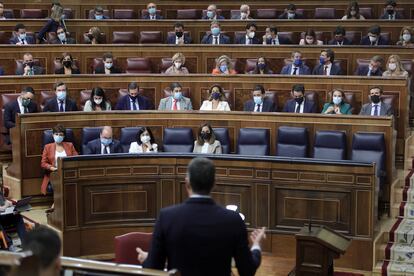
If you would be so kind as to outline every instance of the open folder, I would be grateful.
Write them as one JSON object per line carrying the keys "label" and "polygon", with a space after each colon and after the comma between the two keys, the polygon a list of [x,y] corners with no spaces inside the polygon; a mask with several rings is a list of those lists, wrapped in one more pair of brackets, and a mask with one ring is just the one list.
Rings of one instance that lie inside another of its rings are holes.
{"label": "open folder", "polygon": [[14,206],[8,207],[4,212],[0,212],[0,215],[6,215],[11,214],[17,212],[23,212],[28,211],[31,209],[31,205],[29,204],[32,198],[33,197],[27,197],[17,201],[17,202]]}

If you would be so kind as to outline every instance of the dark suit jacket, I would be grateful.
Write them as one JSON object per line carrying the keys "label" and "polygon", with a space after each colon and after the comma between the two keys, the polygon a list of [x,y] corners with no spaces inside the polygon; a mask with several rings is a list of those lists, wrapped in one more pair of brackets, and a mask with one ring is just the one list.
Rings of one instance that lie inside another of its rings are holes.
{"label": "dark suit jacket", "polygon": [[55,40],[50,41],[50,44],[57,44],[61,45],[70,44],[76,44],[76,40],[75,39],[70,37],[66,37],[66,41],[65,39],[66,43],[65,44],[61,44],[63,43],[58,39],[60,38],[53,39]]}
{"label": "dark suit jacket", "polygon": [[[235,43],[233,44],[240,44],[245,45],[246,43],[246,37],[244,34],[243,36],[237,37]],[[255,36],[252,40],[253,44],[259,44],[261,43],[259,39],[256,37]]]}
{"label": "dark suit jacket", "polygon": [[[148,14],[144,14],[146,15],[142,16],[142,19],[150,19],[150,15]],[[163,19],[163,16],[156,14],[156,19]]]}
{"label": "dark suit jacket", "polygon": [[[173,36],[168,36],[167,39],[167,44],[175,44],[176,42],[176,37],[175,35]],[[191,44],[192,42],[192,40],[190,36],[186,34],[184,34],[184,44]]]}
{"label": "dark suit jacket", "polygon": [[[317,109],[315,104],[313,101],[305,100],[304,105],[303,113],[316,113],[317,111]],[[288,112],[295,113],[295,111],[296,101],[293,99],[289,99],[285,104],[283,110],[283,112]]]}
{"label": "dark suit jacket", "polygon": [[[59,112],[59,108],[56,97],[54,97],[47,102],[43,109],[43,112]],[[65,103],[65,112],[74,111],[78,111],[78,109],[75,101],[73,101],[70,99],[66,98]]]}
{"label": "dark suit jacket", "polygon": [[[225,19],[224,16],[221,15],[217,15],[215,20],[224,20]],[[208,15],[206,15],[201,18],[205,20],[211,20],[206,16]]]}
{"label": "dark suit jacket", "polygon": [[[378,44],[376,45],[389,45],[389,41],[384,38],[383,36],[379,36],[378,40]],[[369,36],[364,36],[361,40],[360,45],[369,45],[370,47],[371,43],[369,39]],[[375,44],[374,46],[376,46]]]}
{"label": "dark suit jacket", "polygon": [[[115,110],[131,110],[131,104],[129,95],[125,95],[119,99],[116,105]],[[138,95],[137,99],[138,101],[139,109],[142,110],[150,110],[154,109],[154,107],[147,97],[142,96]]]}
{"label": "dark suit jacket", "polygon": [[[310,75],[312,74],[310,68],[307,66],[303,64],[299,68],[299,75]],[[279,74],[285,75],[289,75],[291,74],[292,66],[294,65],[290,64],[289,65],[285,65],[282,69],[281,73]]]}
{"label": "dark suit jacket", "polygon": [[[350,41],[346,38],[343,39],[343,44],[341,45],[352,45],[352,42]],[[328,44],[329,45],[337,45],[337,41],[334,39],[333,39],[329,41]]]}
{"label": "dark suit jacket", "polygon": [[160,213],[154,229],[151,248],[147,259],[143,265],[148,268],[163,269],[167,259],[169,269],[175,268],[179,270],[182,276],[213,276],[231,275],[231,258],[234,257],[240,276],[254,275],[257,268],[260,264],[261,254],[259,250],[249,251],[247,233],[245,224],[238,214],[215,204],[211,198],[189,198],[184,203],[162,209]]}
{"label": "dark suit jacket", "polygon": [[[13,101],[8,103],[4,106],[4,125],[6,129],[9,129],[15,127],[15,122],[16,114],[20,113],[20,110],[17,99]],[[31,101],[28,107],[29,114],[30,113],[34,113],[38,112],[37,105],[37,104],[32,101]]]}
{"label": "dark suit jacket", "polygon": [[[213,44],[213,35],[211,34],[206,34],[203,38],[201,42],[201,44]],[[230,44],[231,42],[229,37],[225,35],[221,34],[219,36],[219,44]]]}
{"label": "dark suit jacket", "polygon": [[[404,16],[400,13],[397,11],[395,11],[395,17],[396,21],[398,19],[404,19]],[[389,15],[386,11],[385,13],[381,15],[379,19],[383,19],[387,20],[389,19]]]}
{"label": "dark suit jacket", "polygon": [[[285,12],[283,13],[280,15],[279,15],[278,19],[288,19],[287,15],[288,16],[289,15]],[[295,15],[294,19],[304,19],[304,18],[301,14],[295,13]]]}
{"label": "dark suit jacket", "polygon": [[[292,41],[289,39],[285,37],[278,36],[279,44],[283,45],[284,44],[292,44]],[[266,39],[266,44],[268,45],[272,45],[272,39]]]}
{"label": "dark suit jacket", "polygon": [[[273,101],[269,100],[271,99],[264,98],[262,110],[262,112],[276,112],[277,110],[277,109]],[[248,100],[250,101],[245,102],[244,107],[244,111],[248,111],[253,112],[255,107],[255,104],[253,100]]]}
{"label": "dark suit jacket", "polygon": [[[98,138],[88,142],[86,146],[86,151],[82,154],[101,154],[101,142],[100,138]],[[112,143],[109,146],[111,154],[112,153],[122,153],[122,147],[119,141],[114,139],[113,139]]]}
{"label": "dark suit jacket", "polygon": [[0,75],[4,75],[4,71],[3,68],[0,67]]}
{"label": "dark suit jacket", "polygon": [[[380,116],[389,116],[393,115],[394,111],[392,106],[383,102],[381,102]],[[371,115],[372,107],[372,103],[366,103],[368,104],[364,104],[361,109],[359,115]]]}
{"label": "dark suit jacket", "polygon": [[[64,68],[62,67],[60,68],[56,70],[55,69],[55,74],[64,74]],[[80,74],[80,70],[77,68],[73,68],[71,69],[72,73],[73,74]]]}
{"label": "dark suit jacket", "polygon": [[[104,65],[102,65],[97,67],[96,66],[94,73],[97,74],[105,74],[105,70]],[[117,74],[122,73],[121,69],[113,65],[110,69],[111,74]]]}
{"label": "dark suit jacket", "polygon": [[[34,75],[44,75],[45,73],[45,72],[44,68],[36,65],[35,65],[32,67]],[[24,73],[24,66],[22,70],[16,70],[16,75],[23,75]]]}
{"label": "dark suit jacket", "polygon": [[[367,76],[369,70],[369,66],[359,66],[356,71],[355,75],[363,76]],[[375,72],[371,72],[371,76],[382,76],[383,73],[381,69],[379,67]]]}
{"label": "dark suit jacket", "polygon": [[[19,40],[17,36],[14,36],[9,39],[9,44],[14,44],[14,45],[19,42]],[[36,43],[33,37],[31,36],[26,36],[26,40],[28,44],[36,44]]]}
{"label": "dark suit jacket", "polygon": [[[324,65],[320,64],[315,66],[312,72],[313,75],[324,75]],[[330,71],[330,75],[342,75],[342,72],[340,67],[334,64],[333,63]]]}

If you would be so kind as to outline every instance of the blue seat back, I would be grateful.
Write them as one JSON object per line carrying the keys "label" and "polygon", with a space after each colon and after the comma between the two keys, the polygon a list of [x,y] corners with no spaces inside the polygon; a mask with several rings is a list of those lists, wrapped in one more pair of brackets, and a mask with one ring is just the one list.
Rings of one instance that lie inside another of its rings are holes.
{"label": "blue seat back", "polygon": [[194,145],[194,138],[193,133],[191,128],[165,128],[163,138],[163,148],[164,152],[192,152]]}
{"label": "blue seat back", "polygon": [[253,128],[240,128],[239,133],[237,147],[237,153],[243,155],[252,155],[265,156],[269,155],[270,151],[270,134],[269,129]]}
{"label": "blue seat back", "polygon": [[121,129],[120,142],[124,153],[128,153],[129,151],[130,144],[137,141],[136,136],[138,132],[141,127],[137,126],[139,127],[125,127]]}
{"label": "blue seat back", "polygon": [[323,159],[327,159],[342,160],[346,159],[346,136],[345,132],[341,131],[317,131],[315,134],[315,138],[313,152],[313,158]]}
{"label": "blue seat back", "polygon": [[86,150],[86,146],[88,143],[89,142],[100,137],[100,135],[101,129],[104,127],[86,127],[82,129],[82,140],[81,145],[82,155]]}
{"label": "blue seat back", "polygon": [[[47,129],[49,130],[44,130],[42,137],[42,151],[46,144],[53,143],[54,141],[53,137],[53,133],[51,129]],[[69,129],[66,129],[65,135],[64,142],[70,142],[74,144],[75,146],[74,134],[72,129],[68,128]]]}
{"label": "blue seat back", "polygon": [[277,156],[294,157],[307,157],[308,147],[308,132],[307,128],[282,126],[278,128],[278,133],[276,154]]}
{"label": "blue seat back", "polygon": [[229,135],[229,132],[227,128],[213,128],[214,134],[215,132],[216,139],[220,141],[222,148],[222,153],[225,154],[229,154],[231,151],[231,147]]}

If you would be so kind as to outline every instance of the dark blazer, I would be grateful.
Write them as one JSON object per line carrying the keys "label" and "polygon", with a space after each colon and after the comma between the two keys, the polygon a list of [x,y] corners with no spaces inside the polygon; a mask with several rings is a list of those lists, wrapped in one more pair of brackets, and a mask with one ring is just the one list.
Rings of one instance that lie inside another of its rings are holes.
{"label": "dark blazer", "polygon": [[[144,14],[146,15],[142,16],[142,19],[150,19],[150,15],[148,14]],[[158,19],[163,19],[163,16],[162,16],[158,14],[156,14],[155,18]]]}
{"label": "dark blazer", "polygon": [[[213,20],[224,20],[225,19],[224,16],[220,15],[216,15],[216,19]],[[211,20],[206,16],[208,15],[206,15],[201,18],[205,20]]]}
{"label": "dark blazer", "polygon": [[2,67],[0,67],[0,75],[4,75],[4,71]]}
{"label": "dark blazer", "polygon": [[[274,102],[267,98],[264,98],[262,110],[262,112],[276,112],[277,110],[277,109]],[[245,102],[243,111],[248,111],[253,112],[255,107],[255,104],[253,100],[248,100],[250,101]]]}
{"label": "dark blazer", "polygon": [[[101,142],[100,138],[97,138],[87,143],[85,152],[82,154],[101,154]],[[119,141],[114,139],[113,139],[111,144],[109,146],[111,154],[112,153],[122,153],[122,147]]]}
{"label": "dark blazer", "polygon": [[[64,68],[62,67],[60,68],[56,70],[55,69],[55,74],[64,74]],[[77,68],[73,68],[71,69],[72,73],[73,74],[80,74],[80,70]]]}
{"label": "dark blazer", "polygon": [[[15,122],[16,114],[20,114],[20,110],[17,99],[13,101],[8,103],[4,106],[4,125],[6,129],[9,129],[15,127]],[[29,113],[34,113],[38,112],[37,105],[37,104],[32,101],[29,104],[28,109]]]}
{"label": "dark blazer", "polygon": [[[357,71],[356,70],[355,75],[363,76],[367,76],[369,70],[369,66],[358,66]],[[375,72],[371,72],[371,76],[382,76],[383,72],[379,67]]]}
{"label": "dark blazer", "polygon": [[50,18],[49,18],[47,22],[38,33],[38,39],[42,42],[40,43],[44,43],[46,38],[46,33],[52,32],[56,33],[59,26],[61,25],[60,22],[56,22],[56,21]]}
{"label": "dark blazer", "polygon": [[[383,102],[381,102],[380,116],[389,116],[393,115],[394,111],[392,106]],[[359,115],[371,115],[372,107],[372,103],[366,103],[368,104],[364,104],[361,109]]]}
{"label": "dark blazer", "polygon": [[[240,44],[245,45],[246,43],[246,35],[242,35],[244,36],[237,37],[235,43],[233,44]],[[252,40],[253,44],[259,44],[261,43],[259,39],[256,37],[255,36]]]}
{"label": "dark blazer", "polygon": [[[56,97],[54,97],[47,102],[43,109],[43,112],[59,112],[59,108],[58,103]],[[78,111],[78,109],[75,101],[73,101],[70,99],[66,98],[65,103],[65,112],[74,111]]]}
{"label": "dark blazer", "polygon": [[[312,75],[324,75],[324,65],[320,64],[315,66],[312,72]],[[333,63],[330,71],[330,75],[342,75],[342,71],[340,67],[334,64]]]}
{"label": "dark blazer", "polygon": [[[341,45],[352,45],[352,42],[346,38],[344,36],[343,40],[343,44]],[[334,39],[333,39],[329,41],[328,44],[329,45],[337,45],[337,41]]]}
{"label": "dark blazer", "polygon": [[57,44],[61,45],[70,44],[76,44],[76,40],[75,39],[70,37],[66,37],[65,43],[64,44],[58,39],[60,38],[53,39],[55,40],[50,41],[50,44]]}
{"label": "dark blazer", "polygon": [[[176,42],[176,37],[175,35],[173,36],[168,36],[167,39],[167,44],[175,44]],[[184,35],[184,44],[190,44],[192,43],[192,39],[189,35],[185,34]]]}
{"label": "dark blazer", "polygon": [[[395,11],[395,17],[396,21],[398,19],[405,19],[403,15],[397,11]],[[389,15],[386,11],[385,13],[381,15],[379,19],[382,19],[389,20]]]}
{"label": "dark blazer", "polygon": [[[36,65],[35,65],[32,67],[34,75],[44,75],[45,73],[45,72],[44,68]],[[24,67],[21,69],[16,70],[16,75],[23,75],[24,73]]]}
{"label": "dark blazer", "polygon": [[[299,75],[310,75],[312,74],[310,68],[307,66],[303,64],[299,67]],[[290,65],[285,65],[282,69],[280,74],[285,75],[290,75],[291,73],[292,68],[293,64],[288,64]]]}
{"label": "dark blazer", "polygon": [[[96,67],[94,73],[97,74],[105,74],[105,70],[104,65],[99,65],[101,66]],[[122,73],[122,72],[120,68],[113,65],[110,69],[111,74],[117,74]]]}
{"label": "dark blazer", "polygon": [[239,274],[243,276],[254,274],[261,261],[261,252],[257,250],[250,251],[248,244],[248,238],[245,224],[237,213],[226,209],[218,205],[210,198],[189,198],[184,203],[162,209],[155,225],[153,235],[151,248],[148,257],[143,266],[148,268],[163,269],[167,259],[168,269],[177,268],[183,276],[231,275],[231,259],[234,257]]}
{"label": "dark blazer", "polygon": [[[278,36],[279,44],[292,44],[292,41],[289,39],[285,37]],[[268,45],[272,45],[272,39],[266,39],[266,44]]]}
{"label": "dark blazer", "polygon": [[[213,44],[213,35],[211,34],[206,34],[202,39],[201,44]],[[221,34],[219,36],[219,44],[230,44],[231,42],[229,37],[225,35]]]}
{"label": "dark blazer", "polygon": [[[313,101],[305,100],[304,105],[303,113],[316,113],[317,111],[316,105]],[[283,110],[283,112],[288,112],[295,113],[295,111],[296,101],[293,99],[289,99],[285,104]]]}
{"label": "dark blazer", "polygon": [[[9,39],[9,44],[14,44],[14,45],[19,42],[19,40],[17,36],[14,36]],[[26,36],[26,40],[28,44],[36,44],[36,43],[33,37],[31,36]]]}
{"label": "dark blazer", "polygon": [[[285,12],[283,13],[280,15],[279,15],[278,19],[288,19],[288,13]],[[304,18],[301,14],[295,13],[295,15],[294,19],[304,19]]]}
{"label": "dark blazer", "polygon": [[[378,40],[378,44],[372,46],[383,45],[389,45],[389,41],[382,36],[379,36]],[[371,46],[371,43],[369,39],[369,36],[364,36],[361,40],[360,45],[367,45]]]}
{"label": "dark blazer", "polygon": [[[125,95],[119,99],[116,105],[115,110],[131,110],[131,106],[130,99],[129,95]],[[138,95],[137,99],[140,111],[141,110],[150,110],[154,109],[154,106],[153,105],[147,97],[142,96]]]}

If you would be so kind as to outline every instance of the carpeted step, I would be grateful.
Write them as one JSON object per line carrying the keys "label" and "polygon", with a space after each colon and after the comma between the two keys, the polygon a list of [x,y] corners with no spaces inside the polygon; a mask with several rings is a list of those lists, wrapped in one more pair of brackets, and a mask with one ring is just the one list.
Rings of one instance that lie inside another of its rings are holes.
{"label": "carpeted step", "polygon": [[409,220],[401,218],[400,217],[391,229],[389,233],[389,242],[394,243],[409,244],[413,244],[414,246],[414,220]]}
{"label": "carpeted step", "polygon": [[384,261],[382,267],[382,275],[385,276],[392,276],[396,275],[400,276],[409,275],[413,275],[414,271],[414,264],[401,263],[392,261]]}
{"label": "carpeted step", "polygon": [[401,202],[399,208],[399,214],[397,214],[401,217],[403,217],[406,219],[414,219],[414,202]]}
{"label": "carpeted step", "polygon": [[414,248],[411,244],[389,243],[388,243],[385,250],[385,259],[388,260],[397,262],[401,263],[414,264]]}

